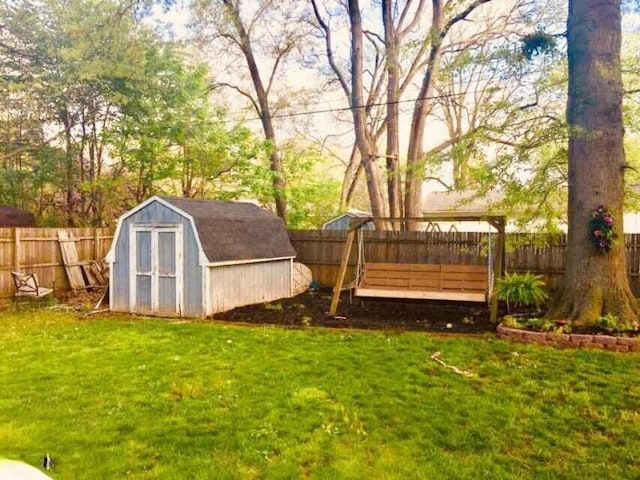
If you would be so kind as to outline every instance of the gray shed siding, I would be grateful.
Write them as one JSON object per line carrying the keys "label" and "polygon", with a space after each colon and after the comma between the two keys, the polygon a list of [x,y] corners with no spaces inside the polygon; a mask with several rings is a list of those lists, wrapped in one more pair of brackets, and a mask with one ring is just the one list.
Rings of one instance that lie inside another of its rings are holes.
{"label": "gray shed siding", "polygon": [[290,259],[213,267],[209,267],[210,282],[209,287],[209,314],[220,312],[246,305],[271,301],[291,296],[292,274],[292,263]]}
{"label": "gray shed siding", "polygon": [[129,303],[129,276],[130,225],[137,224],[142,226],[165,225],[183,225],[183,281],[184,301],[182,315],[189,317],[198,317],[204,315],[202,297],[202,268],[199,264],[199,248],[190,221],[186,218],[158,202],[154,201],[148,205],[124,220],[116,240],[115,251],[115,260],[112,273],[113,277],[112,310],[126,312],[131,310]]}

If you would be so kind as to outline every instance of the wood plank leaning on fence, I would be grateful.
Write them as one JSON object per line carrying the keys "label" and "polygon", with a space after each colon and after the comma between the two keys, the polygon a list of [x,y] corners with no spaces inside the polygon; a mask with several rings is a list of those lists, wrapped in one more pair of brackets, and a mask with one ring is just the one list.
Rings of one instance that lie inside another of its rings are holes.
{"label": "wood plank leaning on fence", "polygon": [[80,261],[75,243],[77,240],[72,233],[62,229],[58,231],[58,239],[61,251],[64,266],[71,288],[75,292],[78,290],[83,289],[106,286],[106,280],[103,274],[103,270],[97,262],[93,260],[85,261]]}

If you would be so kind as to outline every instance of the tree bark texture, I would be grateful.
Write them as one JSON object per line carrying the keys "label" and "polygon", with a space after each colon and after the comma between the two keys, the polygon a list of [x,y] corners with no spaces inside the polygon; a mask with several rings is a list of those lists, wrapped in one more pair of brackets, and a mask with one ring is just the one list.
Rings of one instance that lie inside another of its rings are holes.
{"label": "tree bark texture", "polygon": [[[422,185],[424,173],[424,158],[423,145],[426,116],[432,105],[431,97],[434,89],[434,85],[439,71],[443,38],[442,31],[443,21],[442,0],[432,0],[432,20],[431,47],[426,70],[418,97],[415,103],[411,125],[407,158],[407,168],[405,184],[405,217],[410,218],[421,217],[421,203]],[[407,221],[407,230],[413,230],[418,226],[416,221]]]}
{"label": "tree bark texture", "polygon": [[268,92],[263,83],[248,33],[244,26],[240,17],[239,4],[227,0],[223,0],[238,35],[237,41],[246,60],[256,94],[258,106],[258,112],[262,125],[265,138],[270,145],[270,151],[269,156],[276,210],[277,215],[286,223],[286,186],[283,169],[281,154],[277,147],[276,136],[268,96]]}
{"label": "tree bark texture", "polygon": [[399,165],[399,115],[400,67],[398,57],[398,41],[393,16],[393,0],[382,0],[382,15],[385,34],[385,41],[387,80],[387,114],[386,118],[387,130],[386,157],[388,199],[390,216],[396,218],[402,217],[401,200],[401,187]]}
{"label": "tree bark texture", "polygon": [[[361,160],[366,176],[367,188],[369,195],[371,210],[374,217],[386,217],[383,197],[381,190],[381,181],[379,169],[376,162],[378,158],[377,148],[374,140],[368,132],[366,124],[367,118],[365,108],[363,78],[363,31],[361,14],[358,0],[349,0],[348,5],[351,28],[351,106],[355,130],[356,144],[361,156]],[[384,225],[378,225],[378,228],[385,228]]]}
{"label": "tree bark texture", "polygon": [[[631,293],[627,279],[623,229],[623,209],[625,158],[623,145],[622,88],[620,56],[621,30],[621,0],[569,0],[568,31],[569,90],[567,116],[570,133],[569,142],[569,179],[568,244],[565,260],[565,273],[560,287],[552,301],[548,316],[552,318],[567,318],[576,325],[594,324],[601,315],[610,313],[627,322],[635,322],[638,318],[638,303]],[[608,253],[601,253],[593,244],[589,221],[594,210],[601,205],[614,216],[617,239]]]}

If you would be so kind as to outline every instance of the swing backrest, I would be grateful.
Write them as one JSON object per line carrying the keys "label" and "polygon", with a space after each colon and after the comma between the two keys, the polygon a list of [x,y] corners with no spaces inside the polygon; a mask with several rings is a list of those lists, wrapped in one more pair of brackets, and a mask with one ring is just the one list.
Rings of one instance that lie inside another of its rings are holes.
{"label": "swing backrest", "polygon": [[488,266],[484,265],[421,264],[389,263],[365,263],[363,276],[358,288],[369,289],[448,292],[466,292],[486,294],[488,287]]}

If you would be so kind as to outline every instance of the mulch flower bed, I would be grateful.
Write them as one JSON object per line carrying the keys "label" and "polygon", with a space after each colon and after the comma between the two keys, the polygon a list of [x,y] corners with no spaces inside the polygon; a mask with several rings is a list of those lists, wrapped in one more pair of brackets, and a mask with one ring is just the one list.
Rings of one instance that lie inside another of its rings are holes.
{"label": "mulch flower bed", "polygon": [[332,316],[327,314],[331,301],[331,290],[311,290],[292,298],[284,299],[264,304],[243,307],[215,315],[214,319],[247,323],[268,324],[276,324],[291,327],[319,326],[333,328],[345,328],[419,331],[443,333],[459,333],[470,334],[495,333],[496,325],[489,321],[489,310],[488,305],[460,302],[412,301],[403,300],[350,298],[348,291],[342,295],[336,316]]}

